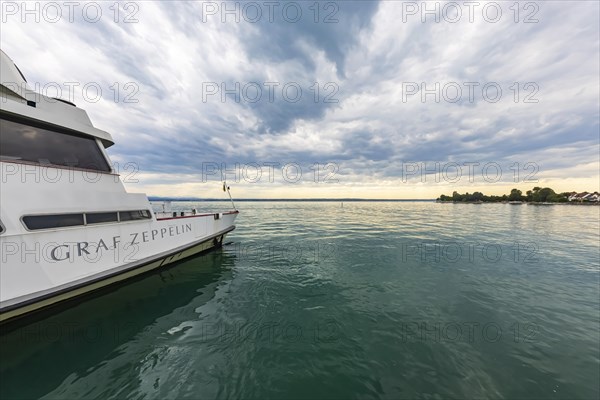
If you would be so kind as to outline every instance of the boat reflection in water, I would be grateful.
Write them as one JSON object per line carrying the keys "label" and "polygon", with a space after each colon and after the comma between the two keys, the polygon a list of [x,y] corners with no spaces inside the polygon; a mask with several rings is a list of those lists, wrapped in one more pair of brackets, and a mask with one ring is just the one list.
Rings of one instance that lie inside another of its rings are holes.
{"label": "boat reflection in water", "polygon": [[[219,250],[215,252],[205,253],[178,263],[171,267],[140,277],[136,281],[106,289],[99,293],[90,295],[89,301],[64,304],[61,311],[54,310],[43,315],[38,314],[14,324],[0,326],[0,398],[38,398],[67,386],[69,381],[84,377],[105,364],[110,364],[126,353],[139,352],[142,358],[150,347],[161,346],[161,339],[185,332],[186,328],[179,327],[199,322],[201,308],[214,298],[220,286],[227,285],[231,278],[235,255]],[[46,364],[49,360],[53,361],[52,365]]]}

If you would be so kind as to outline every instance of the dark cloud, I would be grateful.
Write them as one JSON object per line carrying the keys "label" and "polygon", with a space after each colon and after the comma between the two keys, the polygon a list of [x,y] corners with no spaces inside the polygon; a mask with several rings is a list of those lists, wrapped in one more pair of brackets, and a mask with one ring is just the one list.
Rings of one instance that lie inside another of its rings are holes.
{"label": "dark cloud", "polygon": [[[258,34],[245,43],[251,57],[269,62],[283,62],[293,60],[297,60],[308,69],[314,69],[311,54],[307,54],[306,50],[299,46],[300,41],[308,43],[313,51],[324,51],[328,58],[334,62],[340,75],[344,77],[345,65],[345,56],[356,42],[360,30],[369,26],[378,7],[378,1],[333,1],[304,2],[284,1],[279,3],[272,22],[265,16],[254,24],[258,30]],[[297,10],[301,11],[301,17],[298,17]]]}
{"label": "dark cloud", "polygon": [[[324,81],[319,75],[314,62],[315,55],[319,52],[324,52],[328,60],[334,63],[339,78],[344,80],[346,67],[345,62],[346,55],[356,43],[360,30],[369,26],[378,7],[378,1],[339,1],[301,2],[285,1],[278,4],[271,23],[265,14],[253,27],[257,30],[244,44],[251,60],[259,63],[272,64],[293,63],[302,66],[302,74],[275,77],[282,87],[287,84],[296,84],[304,90],[301,99],[293,103],[279,97],[276,104],[264,101],[247,104],[260,118],[262,122],[261,130],[266,133],[277,133],[287,130],[296,118],[306,119],[322,117],[325,111],[335,103],[324,102],[329,94],[329,100],[339,99],[340,80]],[[258,83],[269,79],[265,76]]]}
{"label": "dark cloud", "polygon": [[[335,162],[343,166],[339,173],[356,177],[400,177],[403,162],[494,161],[508,164],[517,157],[522,163],[540,156],[548,168],[597,162],[599,140],[598,90],[600,70],[597,15],[599,2],[579,2],[567,8],[555,2],[540,6],[539,24],[513,23],[508,3],[503,4],[506,19],[499,23],[421,23],[418,14],[410,24],[401,22],[401,2],[346,1],[317,3],[318,21],[314,22],[315,2],[293,2],[302,8],[302,17],[294,24],[281,15],[285,6],[292,18],[292,2],[279,2],[272,22],[264,14],[258,23],[221,21],[221,14],[205,19],[202,2],[141,2],[137,24],[116,24],[108,17],[97,23],[10,25],[3,26],[2,41],[27,76],[42,82],[54,81],[52,66],[39,65],[42,58],[65,63],[59,70],[71,72],[83,80],[97,75],[111,85],[115,76],[140,84],[139,102],[134,104],[117,103],[80,104],[100,129],[110,130],[117,140],[110,152],[123,160],[137,162],[145,172],[197,174],[203,162],[246,163],[263,161],[309,165],[315,162]],[[465,87],[458,102],[422,100],[419,93],[402,102],[402,84],[408,82],[433,84],[478,82],[475,99],[470,101]],[[277,82],[273,100],[263,85],[261,99],[255,102],[230,94],[203,101],[202,85],[208,81],[232,88],[237,84]],[[534,82],[539,86],[538,103],[514,102],[510,86],[519,81],[523,100],[523,83]],[[488,82],[497,82],[504,90],[501,101],[492,104],[481,97],[481,87]],[[297,102],[283,96],[285,84],[297,84],[303,91]],[[242,2],[214,3],[220,8],[246,4]],[[325,96],[334,92],[332,103],[325,102]],[[566,149],[563,157],[547,156]],[[17,46],[20,38],[33,42]],[[318,82],[319,94],[316,100],[314,82]],[[95,63],[80,62],[87,56]],[[323,21],[328,16],[338,21]]]}

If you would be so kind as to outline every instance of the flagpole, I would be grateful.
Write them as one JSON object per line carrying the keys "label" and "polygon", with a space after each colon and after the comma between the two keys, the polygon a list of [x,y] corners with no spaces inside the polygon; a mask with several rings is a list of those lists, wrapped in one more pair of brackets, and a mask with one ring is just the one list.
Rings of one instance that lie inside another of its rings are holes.
{"label": "flagpole", "polygon": [[230,192],[230,187],[228,186],[227,185],[225,180],[223,183],[223,191],[225,191],[228,193],[232,206],[234,210],[238,210],[236,208]]}

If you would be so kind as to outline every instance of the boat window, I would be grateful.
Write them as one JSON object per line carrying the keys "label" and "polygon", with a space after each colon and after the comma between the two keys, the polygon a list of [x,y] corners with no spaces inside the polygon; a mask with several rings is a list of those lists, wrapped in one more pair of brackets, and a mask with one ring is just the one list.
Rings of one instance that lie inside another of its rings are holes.
{"label": "boat window", "polygon": [[134,211],[123,211],[119,212],[119,215],[120,221],[128,221],[146,219],[150,219],[151,215],[149,211],[147,210],[136,210]]}
{"label": "boat window", "polygon": [[[97,224],[103,223],[131,221],[149,219],[153,218],[150,210],[134,210],[132,211],[110,212],[85,213],[85,221],[83,213],[27,216],[22,218],[24,224],[30,230],[36,230]],[[0,229],[0,234],[4,231]]]}
{"label": "boat window", "polygon": [[117,222],[118,220],[117,212],[105,212],[101,213],[86,213],[86,224],[93,224],[113,222]]}
{"label": "boat window", "polygon": [[48,215],[27,216],[23,217],[23,221],[26,227],[30,230],[36,230],[54,228],[77,226],[84,225],[83,213],[78,214],[70,214]]}
{"label": "boat window", "polygon": [[0,121],[0,129],[2,133],[0,137],[0,159],[32,162],[45,165],[56,165],[110,172],[111,170],[95,139],[55,131],[44,128],[24,124],[3,118]]}
{"label": "boat window", "polygon": [[4,233],[5,229],[1,221],[0,222],[0,234]]}

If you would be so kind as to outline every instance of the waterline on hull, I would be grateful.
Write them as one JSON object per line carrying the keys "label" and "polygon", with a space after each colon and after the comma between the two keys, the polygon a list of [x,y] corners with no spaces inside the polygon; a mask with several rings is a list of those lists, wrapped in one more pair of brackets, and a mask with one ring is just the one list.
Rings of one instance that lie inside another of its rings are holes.
{"label": "waterline on hull", "polygon": [[101,276],[86,278],[84,282],[77,283],[68,287],[56,289],[49,293],[37,293],[30,299],[23,299],[0,309],[0,323],[4,324],[14,319],[28,314],[89,293],[126,280],[185,259],[203,252],[217,248],[221,246],[226,234],[234,230],[235,225],[225,230],[217,233],[195,244],[184,246],[164,254],[160,254],[152,259],[147,259],[118,268],[118,271],[109,271]]}

